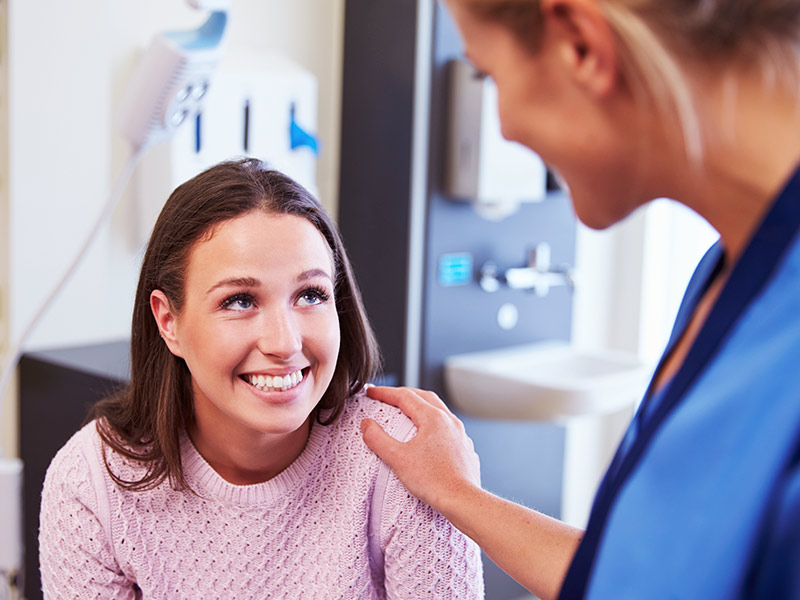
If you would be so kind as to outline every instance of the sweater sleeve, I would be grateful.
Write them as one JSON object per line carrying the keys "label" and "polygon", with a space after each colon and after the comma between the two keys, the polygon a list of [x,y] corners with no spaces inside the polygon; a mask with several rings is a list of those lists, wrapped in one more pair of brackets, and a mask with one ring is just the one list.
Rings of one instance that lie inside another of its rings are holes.
{"label": "sweater sleeve", "polygon": [[54,458],[46,474],[42,496],[39,534],[40,566],[44,599],[96,599],[131,600],[137,597],[137,587],[120,571],[100,516],[98,494],[89,461],[94,459],[91,438],[84,434],[91,433],[83,429]]}
{"label": "sweater sleeve", "polygon": [[[484,599],[484,586],[480,548],[472,540],[458,530],[438,512],[412,495],[386,465],[382,464],[380,478],[386,481],[380,512],[380,543],[384,558],[384,584],[387,600],[415,600],[420,599],[443,600]],[[409,422],[408,428],[402,426],[395,436],[406,441],[417,432]]]}

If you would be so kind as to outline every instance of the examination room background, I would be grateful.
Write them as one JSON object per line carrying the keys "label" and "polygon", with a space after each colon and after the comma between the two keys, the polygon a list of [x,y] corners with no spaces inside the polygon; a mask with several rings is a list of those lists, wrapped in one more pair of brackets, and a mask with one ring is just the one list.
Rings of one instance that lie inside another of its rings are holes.
{"label": "examination room background", "polygon": [[[553,189],[542,202],[523,205],[509,218],[491,222],[442,191],[448,99],[445,65],[462,53],[451,19],[434,0],[231,0],[229,51],[269,52],[293,60],[315,76],[317,84],[317,129],[321,150],[316,167],[316,186],[323,204],[337,216],[386,359],[385,382],[428,387],[447,397],[442,368],[449,355],[546,340],[561,340],[585,347],[626,351],[648,362],[658,357],[688,275],[715,235],[701,220],[663,199],[607,232],[590,232],[575,222],[566,194]],[[57,0],[0,0],[0,355],[4,356],[78,249],[130,151],[114,128],[120,100],[140,49],[159,31],[194,27],[204,18],[181,0],[85,0],[80,7]],[[22,457],[26,482],[24,501],[24,576],[27,599],[38,598],[36,531],[41,470],[92,398],[124,380],[126,343],[142,245],[131,225],[137,202],[135,178],[111,221],[66,289],[51,306],[26,347],[27,388],[19,381],[0,400],[0,447],[4,457]],[[565,445],[570,429],[562,424],[485,419],[462,416],[481,456],[483,481],[487,489],[559,517],[563,501]],[[523,266],[530,248],[542,240],[552,247],[552,262],[575,270],[576,287],[557,286],[542,298],[526,290],[482,291],[475,273],[466,285],[442,285],[442,257],[453,253],[471,255],[474,270],[489,259],[505,266]],[[509,600],[527,597],[521,588],[486,559],[486,591],[488,600]],[[519,312],[515,328],[498,327],[497,308],[510,302]],[[678,239],[674,231],[690,221],[698,232],[689,239]],[[24,448],[42,450],[27,463]],[[644,272],[667,274],[656,281],[643,277]],[[19,401],[31,398],[26,417]]]}

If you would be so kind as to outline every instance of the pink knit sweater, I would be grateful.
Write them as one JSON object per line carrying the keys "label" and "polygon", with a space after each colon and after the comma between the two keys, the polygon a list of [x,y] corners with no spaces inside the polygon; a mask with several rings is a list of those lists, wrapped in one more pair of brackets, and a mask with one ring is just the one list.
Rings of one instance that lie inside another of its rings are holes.
{"label": "pink knit sweater", "polygon": [[[484,597],[479,548],[439,514],[409,494],[391,471],[362,443],[359,425],[364,416],[378,420],[396,439],[409,439],[416,432],[410,421],[396,409],[356,395],[332,426],[314,426],[304,452],[281,474],[262,484],[239,486],[224,481],[198,453],[186,434],[182,440],[182,459],[187,480],[196,494],[173,490],[167,482],[148,492],[125,491],[112,482],[103,464],[101,443],[93,422],[74,435],[52,461],[45,480],[41,509],[40,562],[45,598],[160,599],[379,599],[468,599]],[[140,470],[112,452],[106,452],[113,471],[127,478]]]}

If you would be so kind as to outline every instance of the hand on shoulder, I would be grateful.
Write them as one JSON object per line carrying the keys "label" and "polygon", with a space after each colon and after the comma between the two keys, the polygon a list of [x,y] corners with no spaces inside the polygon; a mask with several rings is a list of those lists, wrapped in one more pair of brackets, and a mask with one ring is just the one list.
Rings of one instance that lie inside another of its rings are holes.
{"label": "hand on shoulder", "polygon": [[466,490],[480,487],[480,468],[479,459],[461,421],[450,411],[439,397],[432,392],[409,388],[373,387],[367,390],[367,396],[398,408],[412,420],[417,429],[417,435],[405,442],[397,441],[385,432],[381,426],[372,419],[364,419],[361,424],[364,440],[368,447],[390,466],[407,489],[418,498],[447,516],[449,503],[456,500]]}

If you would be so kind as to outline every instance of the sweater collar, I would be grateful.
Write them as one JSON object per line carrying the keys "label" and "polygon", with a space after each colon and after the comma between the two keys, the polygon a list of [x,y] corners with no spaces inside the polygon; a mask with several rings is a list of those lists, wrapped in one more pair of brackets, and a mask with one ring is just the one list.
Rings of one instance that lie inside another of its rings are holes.
{"label": "sweater collar", "polygon": [[311,428],[309,438],[303,451],[289,466],[276,476],[264,482],[246,485],[232,484],[220,476],[197,450],[187,432],[183,430],[180,437],[182,465],[186,479],[193,491],[203,498],[238,505],[261,505],[272,502],[289,491],[295,489],[306,481],[317,478],[314,476],[324,468],[324,461],[319,460],[325,449],[330,438],[330,426],[323,426],[315,422]]}

